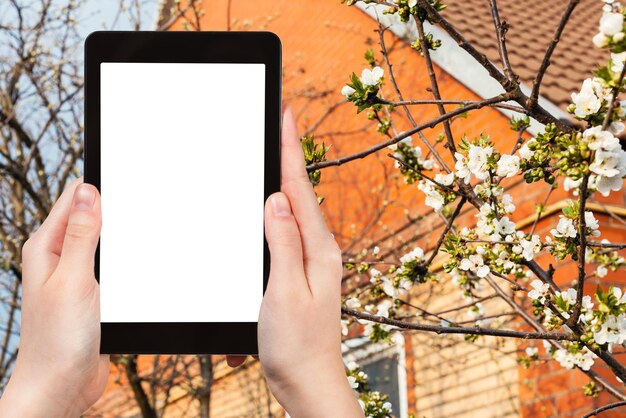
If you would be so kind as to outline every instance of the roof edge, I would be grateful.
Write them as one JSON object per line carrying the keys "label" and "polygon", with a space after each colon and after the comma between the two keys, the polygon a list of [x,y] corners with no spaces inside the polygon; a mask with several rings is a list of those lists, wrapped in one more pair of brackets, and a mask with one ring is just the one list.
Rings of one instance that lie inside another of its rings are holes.
{"label": "roof edge", "polygon": [[[479,96],[485,99],[493,97],[504,92],[502,86],[490,76],[486,69],[475,60],[469,53],[464,50],[444,31],[438,27],[425,22],[424,29],[443,42],[437,50],[431,52],[432,61],[446,72]],[[380,22],[400,38],[417,40],[417,30],[414,25],[409,25],[401,21],[396,14],[391,15],[382,13],[387,7],[380,4],[357,2],[356,7],[375,20]],[[569,114],[549,100],[540,95],[538,102],[544,109],[558,118],[569,119]],[[531,124],[527,131],[534,135],[544,130],[544,125],[531,118]],[[518,113],[508,109],[496,108],[500,112],[510,118]],[[520,87],[523,93],[527,95],[531,94],[531,88],[524,83],[520,83]]]}

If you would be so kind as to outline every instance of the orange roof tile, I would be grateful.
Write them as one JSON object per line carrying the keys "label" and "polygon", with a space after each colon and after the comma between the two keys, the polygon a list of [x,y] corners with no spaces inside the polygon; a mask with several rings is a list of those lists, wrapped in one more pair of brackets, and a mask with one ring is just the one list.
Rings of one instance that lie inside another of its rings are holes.
{"label": "orange roof tile", "polygon": [[[608,61],[609,53],[593,46],[591,39],[598,31],[598,24],[602,11],[602,2],[598,0],[581,0],[572,14],[551,59],[551,64],[544,77],[540,93],[555,104],[565,109],[571,101],[571,93],[579,90],[583,80],[591,76],[594,69]],[[545,52],[570,0],[530,1],[508,0],[498,0],[498,7],[501,19],[506,21],[510,27],[506,37],[511,65],[522,81],[530,86],[539,68]],[[500,64],[495,30],[491,16],[489,2],[485,0],[445,0],[447,7],[442,13],[461,33],[493,62]]]}

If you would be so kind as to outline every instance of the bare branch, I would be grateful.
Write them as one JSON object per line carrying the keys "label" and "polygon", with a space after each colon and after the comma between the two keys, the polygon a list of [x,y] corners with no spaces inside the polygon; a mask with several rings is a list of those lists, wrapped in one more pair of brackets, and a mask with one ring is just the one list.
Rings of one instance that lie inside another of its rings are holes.
{"label": "bare branch", "polygon": [[482,328],[478,327],[473,328],[452,326],[448,327],[429,325],[392,319],[346,308],[342,308],[342,313],[364,320],[368,320],[373,322],[395,326],[400,329],[433,332],[439,334],[455,334],[478,335],[485,335],[526,339],[539,339],[565,341],[577,341],[576,337],[570,334],[553,332],[527,332],[508,330]]}

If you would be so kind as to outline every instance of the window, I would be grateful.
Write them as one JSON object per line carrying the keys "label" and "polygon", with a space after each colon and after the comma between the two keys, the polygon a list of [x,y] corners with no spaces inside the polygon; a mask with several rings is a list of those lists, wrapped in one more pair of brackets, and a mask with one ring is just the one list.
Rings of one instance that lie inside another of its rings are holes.
{"label": "window", "polygon": [[368,376],[370,389],[388,395],[393,408],[393,416],[403,418],[407,416],[407,396],[404,339],[401,333],[396,333],[395,339],[396,343],[391,346],[385,343],[373,343],[366,337],[355,338],[344,341],[343,348],[343,355],[346,362],[355,361]]}

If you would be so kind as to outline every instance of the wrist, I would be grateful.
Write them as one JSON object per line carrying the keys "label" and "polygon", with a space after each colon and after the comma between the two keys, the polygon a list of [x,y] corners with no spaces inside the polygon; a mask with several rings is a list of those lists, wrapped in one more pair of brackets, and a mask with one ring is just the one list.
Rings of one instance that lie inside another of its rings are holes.
{"label": "wrist", "polygon": [[309,374],[296,380],[277,382],[270,379],[269,383],[275,397],[292,418],[301,418],[331,416],[339,416],[349,418],[363,417],[363,413],[356,396],[350,386],[342,368],[341,372],[330,375],[324,375],[320,373]]}
{"label": "wrist", "polygon": [[52,417],[75,418],[82,414],[72,406],[72,402],[66,402],[67,394],[63,394],[56,396],[50,393],[46,388],[55,387],[55,383],[51,382],[48,384],[43,383],[40,375],[36,378],[30,379],[24,378],[19,374],[17,366],[10,379],[0,400],[0,417],[8,417],[41,418]]}

